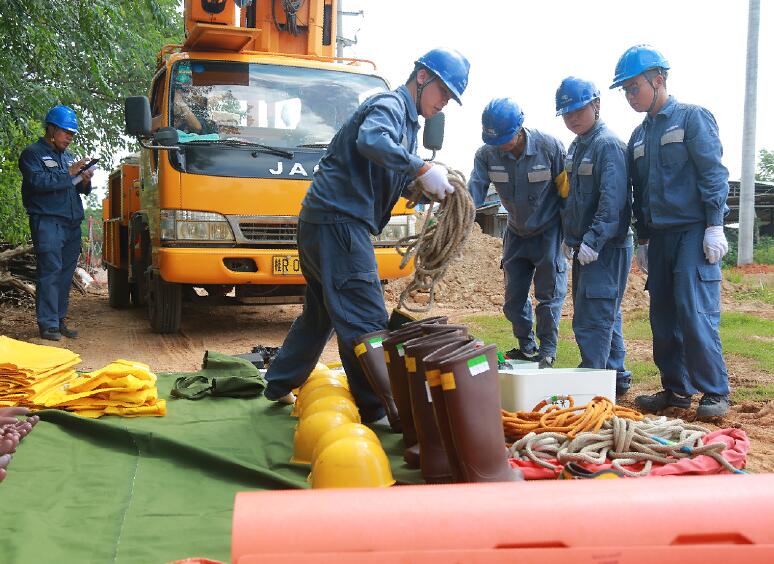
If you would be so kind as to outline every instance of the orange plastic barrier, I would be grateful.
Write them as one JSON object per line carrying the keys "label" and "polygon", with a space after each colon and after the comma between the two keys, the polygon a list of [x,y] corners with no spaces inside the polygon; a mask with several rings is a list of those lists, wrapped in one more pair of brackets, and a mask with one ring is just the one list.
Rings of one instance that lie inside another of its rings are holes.
{"label": "orange plastic barrier", "polygon": [[232,535],[232,564],[299,562],[371,563],[382,562],[560,562],[619,563],[638,562],[679,563],[774,562],[774,474],[668,478],[657,480],[634,479],[520,482],[511,483],[404,486],[382,489],[301,490],[245,492],[236,495]]}

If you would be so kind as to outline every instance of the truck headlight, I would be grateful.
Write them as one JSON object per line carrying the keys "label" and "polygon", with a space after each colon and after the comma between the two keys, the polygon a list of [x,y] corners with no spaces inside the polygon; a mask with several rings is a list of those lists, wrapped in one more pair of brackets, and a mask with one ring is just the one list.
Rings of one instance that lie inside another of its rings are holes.
{"label": "truck headlight", "polygon": [[388,223],[383,230],[378,236],[372,236],[373,246],[382,247],[388,247],[395,246],[399,240],[405,237],[416,234],[416,219],[414,215],[399,215],[392,216]]}
{"label": "truck headlight", "polygon": [[160,237],[162,241],[234,241],[233,231],[223,215],[217,213],[186,210],[162,210],[160,212]]}

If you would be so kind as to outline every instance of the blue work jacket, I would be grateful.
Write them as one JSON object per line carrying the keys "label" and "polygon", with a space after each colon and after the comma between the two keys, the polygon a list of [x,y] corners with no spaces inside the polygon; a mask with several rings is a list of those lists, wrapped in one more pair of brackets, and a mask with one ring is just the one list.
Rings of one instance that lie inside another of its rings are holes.
{"label": "blue work jacket", "polygon": [[365,222],[373,235],[380,233],[389,220],[392,209],[424,163],[416,154],[419,125],[416,105],[406,87],[401,85],[395,91],[376,94],[365,101],[335,135],[321,161],[302,205],[300,219],[313,223],[330,223],[355,220]]}
{"label": "blue work jacket", "polygon": [[728,210],[726,203],[728,192],[728,171],[722,163],[722,147],[718,134],[718,127],[713,115],[705,108],[678,102],[671,96],[655,116],[648,115],[640,126],[635,129],[628,144],[629,163],[633,186],[635,227],[639,239],[648,239],[652,230],[679,230],[699,224],[708,225],[723,225],[723,219]]}
{"label": "blue work jacket", "polygon": [[583,243],[599,253],[606,244],[615,247],[626,247],[632,245],[631,232],[632,195],[627,166],[626,144],[613,134],[602,121],[597,121],[589,131],[575,138],[569,148],[564,166],[569,178],[570,190],[562,215],[565,243],[571,247],[578,247]]}
{"label": "blue work jacket", "polygon": [[71,164],[77,160],[69,151],[58,151],[41,137],[37,142],[26,147],[19,157],[19,166],[22,176],[22,201],[29,215],[47,215],[70,221],[81,221],[84,217],[83,205],[79,194],[90,194],[92,184],[83,182],[73,185],[68,169]]}
{"label": "blue work jacket", "polygon": [[473,171],[468,182],[468,187],[477,207],[484,202],[490,181],[494,184],[501,201],[508,212],[508,227],[520,237],[529,237],[540,233],[557,222],[563,201],[558,192],[554,179],[563,172],[565,153],[562,143],[550,135],[524,128],[526,143],[524,150],[518,159],[510,152],[500,152],[496,146],[484,145],[476,152]]}

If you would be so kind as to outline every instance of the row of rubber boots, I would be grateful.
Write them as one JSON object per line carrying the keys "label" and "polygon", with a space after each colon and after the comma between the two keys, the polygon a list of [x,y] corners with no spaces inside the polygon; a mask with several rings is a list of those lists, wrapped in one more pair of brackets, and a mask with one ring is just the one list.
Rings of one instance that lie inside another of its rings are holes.
{"label": "row of rubber boots", "polygon": [[409,467],[420,468],[426,483],[513,481],[523,479],[520,471],[509,464],[502,423],[498,368],[495,344],[486,346],[469,335],[465,326],[447,324],[447,318],[438,316],[411,322],[394,331],[384,330],[363,335],[353,345],[367,379],[384,406],[392,430],[403,433],[404,459]]}

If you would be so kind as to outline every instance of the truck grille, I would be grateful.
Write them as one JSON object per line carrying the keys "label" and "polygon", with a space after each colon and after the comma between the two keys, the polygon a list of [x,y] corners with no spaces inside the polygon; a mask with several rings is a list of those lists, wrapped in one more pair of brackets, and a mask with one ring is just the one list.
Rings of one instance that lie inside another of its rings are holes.
{"label": "truck grille", "polygon": [[235,233],[238,243],[259,244],[295,244],[297,232],[297,218],[285,216],[229,216],[229,220]]}

